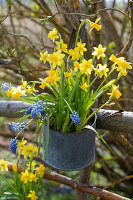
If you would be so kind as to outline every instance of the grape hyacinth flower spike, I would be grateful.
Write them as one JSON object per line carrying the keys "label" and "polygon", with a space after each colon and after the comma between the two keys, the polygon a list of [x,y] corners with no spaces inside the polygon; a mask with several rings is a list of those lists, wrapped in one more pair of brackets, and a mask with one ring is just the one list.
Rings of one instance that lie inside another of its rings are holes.
{"label": "grape hyacinth flower spike", "polygon": [[13,153],[16,154],[17,147],[17,143],[20,141],[15,139],[17,138],[13,139],[11,139],[10,144],[10,148]]}
{"label": "grape hyacinth flower spike", "polygon": [[1,89],[4,91],[8,91],[12,86],[12,85],[8,83],[4,83],[3,85],[2,83]]}
{"label": "grape hyacinth flower spike", "polygon": [[18,123],[12,122],[7,124],[11,130],[16,131],[23,131],[24,129],[28,129],[28,125],[27,127],[28,123],[23,122],[19,123],[18,121]]}
{"label": "grape hyacinth flower spike", "polygon": [[77,112],[75,111],[74,110],[72,114],[70,114],[70,118],[71,118],[73,122],[79,126],[80,126],[80,118]]}
{"label": "grape hyacinth flower spike", "polygon": [[45,117],[46,114],[45,113],[44,108],[46,108],[46,105],[43,103],[46,101],[39,101],[35,104],[34,104],[26,110],[25,115],[31,114],[31,118],[38,118],[39,116],[40,113],[42,117]]}

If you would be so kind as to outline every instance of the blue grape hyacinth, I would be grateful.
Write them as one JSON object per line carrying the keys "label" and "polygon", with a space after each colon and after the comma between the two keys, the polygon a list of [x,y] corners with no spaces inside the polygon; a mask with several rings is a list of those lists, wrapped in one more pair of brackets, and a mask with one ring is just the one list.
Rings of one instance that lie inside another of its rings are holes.
{"label": "blue grape hyacinth", "polygon": [[8,83],[4,83],[3,85],[2,83],[1,89],[4,91],[8,91],[12,86],[12,85]]}
{"label": "blue grape hyacinth", "polygon": [[24,129],[28,129],[28,123],[23,122],[19,123],[18,121],[18,123],[12,122],[7,124],[11,130],[16,131],[23,131]]}
{"label": "blue grape hyacinth", "polygon": [[42,117],[45,117],[46,114],[45,113],[44,108],[46,108],[46,105],[43,103],[46,101],[39,101],[35,104],[34,104],[26,110],[25,115],[31,114],[31,118],[39,118],[37,117],[41,114]]}
{"label": "blue grape hyacinth", "polygon": [[77,112],[75,111],[74,110],[72,114],[70,114],[70,118],[71,118],[73,122],[79,126],[80,126],[80,118]]}
{"label": "blue grape hyacinth", "polygon": [[11,139],[10,144],[10,148],[13,153],[16,154],[17,146],[17,145],[19,141],[20,140],[16,140],[16,137],[15,139]]}

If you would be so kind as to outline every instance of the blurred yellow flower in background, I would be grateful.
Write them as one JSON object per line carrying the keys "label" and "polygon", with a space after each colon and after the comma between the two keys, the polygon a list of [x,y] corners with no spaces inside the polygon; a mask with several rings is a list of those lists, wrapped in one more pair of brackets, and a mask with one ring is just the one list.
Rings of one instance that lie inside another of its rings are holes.
{"label": "blurred yellow flower in background", "polygon": [[53,30],[48,33],[48,39],[49,37],[52,41],[53,40],[54,43],[56,41],[54,40],[59,38],[57,29],[55,27]]}

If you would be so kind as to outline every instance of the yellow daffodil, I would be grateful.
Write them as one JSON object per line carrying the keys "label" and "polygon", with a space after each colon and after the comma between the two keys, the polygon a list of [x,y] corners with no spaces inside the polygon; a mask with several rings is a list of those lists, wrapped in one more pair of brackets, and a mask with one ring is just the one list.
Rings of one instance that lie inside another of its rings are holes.
{"label": "yellow daffodil", "polygon": [[107,76],[107,72],[110,70],[108,69],[106,64],[104,65],[98,64],[96,70],[95,68],[95,73],[98,73],[101,79],[103,77],[104,76],[102,75]]}
{"label": "yellow daffodil", "polygon": [[26,96],[25,92],[26,94],[26,90],[22,90],[22,87],[20,86],[16,86],[18,87],[12,87],[10,90],[6,91],[6,93],[8,97],[11,96],[15,99],[20,99],[20,96]]}
{"label": "yellow daffodil", "polygon": [[115,54],[112,54],[109,59],[110,60],[115,63],[112,65],[115,66],[117,65],[117,71],[118,71],[121,73],[117,76],[122,75],[126,76],[127,74],[126,68],[127,69],[132,69],[131,63],[126,61],[124,57],[120,57],[118,58],[113,55]]}
{"label": "yellow daffodil", "polygon": [[32,156],[34,156],[32,155],[37,156],[38,150],[38,148],[33,146],[32,144],[27,145],[29,146],[24,146],[22,150],[22,154],[23,154],[25,158],[28,157],[32,158],[30,157]]}
{"label": "yellow daffodil", "polygon": [[42,178],[44,176],[45,168],[43,164],[40,164],[40,166],[34,170],[36,170],[35,174],[36,173],[39,178]]}
{"label": "yellow daffodil", "polygon": [[55,67],[57,66],[61,66],[61,65],[63,61],[64,56],[65,58],[65,54],[61,54],[61,50],[56,51],[58,52],[54,52],[54,53],[49,55],[48,60],[50,64],[52,64],[53,69],[57,68]]}
{"label": "yellow daffodil", "polygon": [[19,87],[26,88],[27,84],[27,81],[23,81],[23,78],[22,80],[22,85],[18,85],[21,86]]}
{"label": "yellow daffodil", "polygon": [[27,86],[26,91],[29,95],[30,94],[34,92],[39,92],[39,91],[35,89],[35,84],[34,84],[30,86],[29,85]]}
{"label": "yellow daffodil", "polygon": [[125,74],[127,68],[128,69],[132,69],[131,63],[126,61],[124,57],[121,57],[117,58],[117,62],[116,60],[117,66],[118,64],[117,71],[118,71],[124,74],[123,75]]}
{"label": "yellow daffodil", "polygon": [[113,70],[114,69],[116,65],[117,59],[113,53],[109,58],[109,60],[111,60],[113,62],[115,63],[112,65]]}
{"label": "yellow daffodil", "polygon": [[39,78],[39,79],[42,83],[39,87],[44,90],[47,84],[47,83],[46,79],[47,81],[46,77],[45,79]]}
{"label": "yellow daffodil", "polygon": [[85,82],[81,84],[80,87],[80,88],[86,92],[88,92],[87,88],[90,86],[86,84],[88,83]]}
{"label": "yellow daffodil", "polygon": [[69,50],[68,53],[69,54],[72,56],[72,60],[79,60],[79,59],[81,56],[79,50],[79,48],[77,46],[74,50],[72,49]]}
{"label": "yellow daffodil", "polygon": [[102,57],[105,57],[104,51],[105,53],[106,48],[103,48],[101,44],[99,44],[97,49],[97,47],[94,47],[94,49],[95,51],[91,54],[98,57],[96,58],[99,59]]}
{"label": "yellow daffodil", "polygon": [[83,44],[79,42],[78,41],[77,46],[81,55],[83,55],[83,52],[86,51],[88,50],[85,48],[85,46],[87,44],[83,43]]}
{"label": "yellow daffodil", "polygon": [[61,38],[61,43],[57,41],[55,42],[57,46],[56,49],[58,50],[62,50],[63,52],[67,52],[67,44],[64,44],[63,40]]}
{"label": "yellow daffodil", "polygon": [[80,70],[80,64],[78,62],[74,62],[74,71],[77,72],[78,70],[79,68]]}
{"label": "yellow daffodil", "polygon": [[36,163],[37,162],[33,161],[31,162],[30,162],[27,164],[28,168],[26,169],[33,171],[35,169]]}
{"label": "yellow daffodil", "polygon": [[7,92],[6,90],[6,94],[9,98],[10,97],[12,93],[10,88]]}
{"label": "yellow daffodil", "polygon": [[20,181],[21,181],[26,184],[27,184],[28,180],[29,181],[30,174],[27,169],[25,172],[21,172],[21,174]]}
{"label": "yellow daffodil", "polygon": [[114,85],[112,87],[112,93],[108,93],[108,95],[111,95],[111,98],[116,97],[118,100],[122,94],[119,90],[118,87],[119,89],[119,84],[118,86]]}
{"label": "yellow daffodil", "polygon": [[94,67],[92,64],[92,59],[88,60],[88,61],[84,59],[83,59],[81,64],[80,65],[80,70],[82,74],[87,74],[85,75],[91,74],[92,71]]}
{"label": "yellow daffodil", "polygon": [[35,195],[35,191],[33,190],[31,194],[27,194],[29,195],[27,197],[32,199],[30,200],[37,200],[39,198]]}
{"label": "yellow daffodil", "polygon": [[23,140],[25,139],[23,137],[21,141],[18,141],[17,145],[17,149],[19,153],[27,142],[27,140]]}
{"label": "yellow daffodil", "polygon": [[0,159],[0,171],[8,171],[8,162],[3,159]]}
{"label": "yellow daffodil", "polygon": [[48,39],[49,37],[52,41],[53,40],[54,43],[56,41],[54,40],[59,38],[57,29],[55,27],[53,30],[48,33]]}
{"label": "yellow daffodil", "polygon": [[17,172],[17,165],[15,164],[13,164],[13,172]]}
{"label": "yellow daffodil", "polygon": [[52,68],[49,72],[49,76],[47,78],[47,82],[53,85],[56,85],[58,88],[58,84],[57,83],[60,79],[58,72],[58,69],[54,70]]}
{"label": "yellow daffodil", "polygon": [[37,179],[36,174],[30,173],[29,174],[29,182],[37,182],[38,178]]}
{"label": "yellow daffodil", "polygon": [[43,54],[41,51],[40,56],[41,54],[40,60],[44,62],[44,65],[46,63],[48,56],[48,52],[46,50]]}
{"label": "yellow daffodil", "polygon": [[68,78],[69,82],[71,78],[72,80],[73,73],[72,75],[72,70],[68,71],[70,72],[65,72],[65,78]]}
{"label": "yellow daffodil", "polygon": [[102,26],[97,23],[100,21],[100,18],[97,18],[95,22],[90,22],[90,27],[91,27],[90,31],[92,31],[92,29],[95,29],[93,28],[97,29],[98,32],[102,27]]}

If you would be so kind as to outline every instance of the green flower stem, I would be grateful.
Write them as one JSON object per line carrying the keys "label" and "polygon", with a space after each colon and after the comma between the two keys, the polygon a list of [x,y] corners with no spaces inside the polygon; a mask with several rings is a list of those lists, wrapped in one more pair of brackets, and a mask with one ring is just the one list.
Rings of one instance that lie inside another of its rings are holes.
{"label": "green flower stem", "polygon": [[72,90],[71,94],[70,94],[68,103],[70,104],[71,101],[77,86],[79,82],[79,75],[81,74],[78,73],[77,77],[74,88]]}
{"label": "green flower stem", "polygon": [[0,175],[1,179],[3,179],[10,187],[14,192],[15,190],[15,189],[9,181],[1,174]]}
{"label": "green flower stem", "polygon": [[40,133],[39,142],[38,151],[38,155],[37,156],[39,157],[41,145],[41,142],[43,130],[43,124],[42,124]]}
{"label": "green flower stem", "polygon": [[108,74],[106,78],[105,78],[97,89],[96,92],[99,90],[100,90],[100,89],[104,83],[108,78],[110,75],[114,70],[113,68]]}
{"label": "green flower stem", "polygon": [[63,98],[64,90],[64,65],[62,65],[61,68],[61,113],[63,108],[64,102]]}
{"label": "green flower stem", "polygon": [[36,187],[35,192],[37,195],[37,191],[38,192],[41,180],[40,178],[39,180]]}
{"label": "green flower stem", "polygon": [[[17,133],[16,140],[20,134],[23,130],[21,131],[19,131],[18,135]],[[28,122],[28,126],[32,125],[29,123],[34,119],[32,119]]]}
{"label": "green flower stem", "polygon": [[67,59],[67,73],[68,71],[69,66],[68,68],[69,65],[69,60],[71,56],[70,54]]}
{"label": "green flower stem", "polygon": [[99,76],[100,75],[97,75],[90,84],[89,87],[90,88],[95,81],[96,81]]}
{"label": "green flower stem", "polygon": [[[89,86],[90,82],[90,73],[87,77],[87,85]],[[90,88],[91,87],[88,87],[88,97],[89,99]]]}
{"label": "green flower stem", "polygon": [[82,126],[82,129],[83,127],[91,117],[95,115],[95,113],[96,113],[105,106],[111,102],[112,98],[109,98],[109,100],[107,102],[97,109],[90,115],[89,115]]}
{"label": "green flower stem", "polygon": [[86,19],[83,21],[82,22],[79,27],[78,30],[75,43],[75,48],[77,45],[78,39],[81,28],[84,24],[86,22],[90,23],[91,21],[87,19]]}
{"label": "green flower stem", "polygon": [[39,125],[41,121],[42,120],[38,119],[37,124],[36,131],[35,129],[36,135],[36,142],[38,148],[38,137],[39,129]]}

